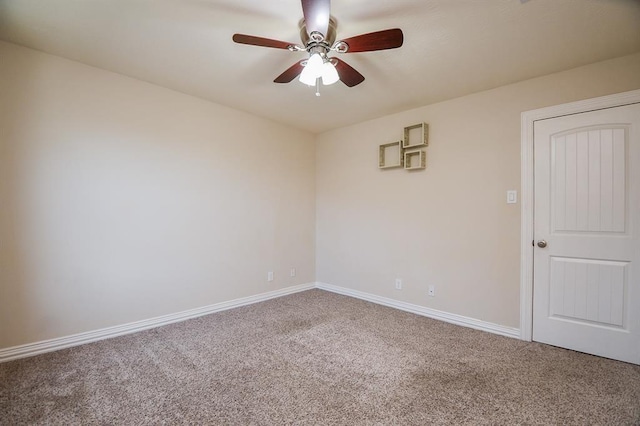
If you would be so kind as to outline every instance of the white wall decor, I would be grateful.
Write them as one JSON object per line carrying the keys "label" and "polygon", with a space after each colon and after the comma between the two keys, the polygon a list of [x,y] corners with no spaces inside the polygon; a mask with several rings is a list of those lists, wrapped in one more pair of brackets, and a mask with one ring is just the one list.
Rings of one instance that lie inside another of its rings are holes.
{"label": "white wall decor", "polygon": [[379,161],[378,165],[379,169],[402,168],[406,170],[418,170],[426,168],[426,152],[420,148],[428,146],[428,124],[424,123],[411,125],[404,128],[402,141],[383,144],[379,145]]}
{"label": "white wall decor", "polygon": [[403,160],[405,170],[417,170],[426,168],[426,152],[422,150],[414,150],[410,151],[405,151],[404,154],[404,162]]}
{"label": "white wall decor", "polygon": [[382,169],[392,168],[403,167],[404,163],[403,149],[401,145],[401,141],[394,142],[380,145],[379,148],[379,168]]}
{"label": "white wall decor", "polygon": [[428,146],[428,124],[424,123],[412,125],[404,128],[403,139],[403,148],[408,149],[420,147],[424,147]]}

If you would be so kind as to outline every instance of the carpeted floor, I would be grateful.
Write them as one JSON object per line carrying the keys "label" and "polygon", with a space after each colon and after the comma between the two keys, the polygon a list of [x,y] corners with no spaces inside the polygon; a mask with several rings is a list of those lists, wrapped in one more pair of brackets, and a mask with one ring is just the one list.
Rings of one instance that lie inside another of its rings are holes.
{"label": "carpeted floor", "polygon": [[0,425],[45,424],[129,424],[133,425],[160,424],[270,425],[294,424],[395,425],[469,424],[474,425],[548,424],[559,425],[640,425],[640,367],[535,343],[528,343],[456,326],[324,291],[312,290],[147,331],[21,360],[0,364]]}

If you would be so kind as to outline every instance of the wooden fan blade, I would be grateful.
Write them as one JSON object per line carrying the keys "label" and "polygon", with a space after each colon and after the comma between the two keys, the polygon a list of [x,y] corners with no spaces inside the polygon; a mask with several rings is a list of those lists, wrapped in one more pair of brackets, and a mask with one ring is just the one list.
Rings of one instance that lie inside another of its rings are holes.
{"label": "wooden fan blade", "polygon": [[237,43],[257,46],[275,48],[283,49],[287,49],[296,44],[282,41],[259,37],[242,34],[233,34],[233,41]]}
{"label": "wooden fan blade", "polygon": [[302,4],[303,13],[306,25],[307,32],[310,34],[315,31],[320,33],[326,37],[327,35],[330,17],[330,0],[301,0]]}
{"label": "wooden fan blade", "polygon": [[352,53],[372,51],[391,49],[401,47],[403,43],[403,34],[401,29],[395,28],[397,29],[392,29],[369,33],[356,36],[342,40],[343,42],[347,43],[349,47],[346,53]]}
{"label": "wooden fan blade", "polygon": [[359,72],[345,62],[335,57],[331,59],[336,61],[336,69],[340,78],[343,83],[349,87],[353,87],[363,82],[366,79]]}
{"label": "wooden fan blade", "polygon": [[304,67],[300,64],[304,61],[299,61],[301,62],[296,63],[285,71],[274,80],[275,83],[288,83],[300,75]]}

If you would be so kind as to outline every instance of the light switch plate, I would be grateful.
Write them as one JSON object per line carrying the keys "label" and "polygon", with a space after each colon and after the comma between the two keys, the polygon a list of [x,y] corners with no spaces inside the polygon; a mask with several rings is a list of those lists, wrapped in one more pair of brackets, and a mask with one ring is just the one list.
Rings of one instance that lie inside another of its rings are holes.
{"label": "light switch plate", "polygon": [[516,204],[517,202],[517,191],[515,190],[508,190],[507,193],[507,204]]}

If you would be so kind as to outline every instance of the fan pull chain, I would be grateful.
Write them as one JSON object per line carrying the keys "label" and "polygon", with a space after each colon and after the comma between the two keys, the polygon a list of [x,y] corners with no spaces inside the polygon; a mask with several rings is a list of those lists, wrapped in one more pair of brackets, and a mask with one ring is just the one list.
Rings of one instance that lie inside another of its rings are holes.
{"label": "fan pull chain", "polygon": [[320,95],[320,78],[317,78],[316,81],[316,92],[315,94],[318,98]]}

